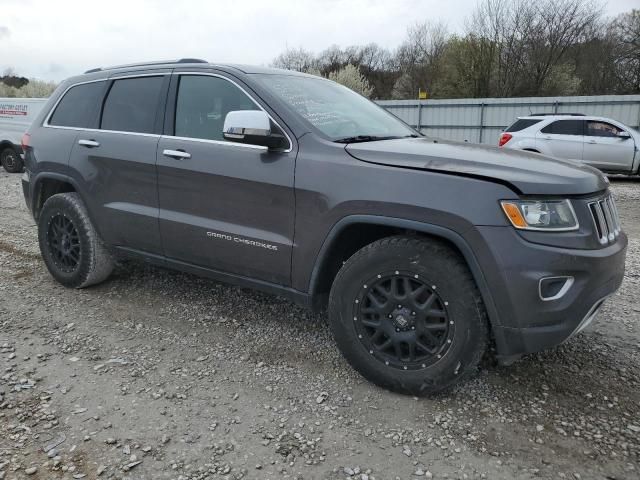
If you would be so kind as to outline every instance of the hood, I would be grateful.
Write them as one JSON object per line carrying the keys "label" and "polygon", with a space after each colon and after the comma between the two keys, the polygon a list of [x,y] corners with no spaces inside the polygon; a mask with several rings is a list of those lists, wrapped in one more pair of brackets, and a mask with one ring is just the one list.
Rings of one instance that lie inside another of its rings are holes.
{"label": "hood", "polygon": [[362,161],[384,165],[476,177],[507,184],[518,193],[526,195],[574,195],[589,194],[606,189],[609,183],[597,169],[575,162],[548,157],[535,153],[468,143],[453,142],[422,137],[348,144],[345,149],[351,156]]}

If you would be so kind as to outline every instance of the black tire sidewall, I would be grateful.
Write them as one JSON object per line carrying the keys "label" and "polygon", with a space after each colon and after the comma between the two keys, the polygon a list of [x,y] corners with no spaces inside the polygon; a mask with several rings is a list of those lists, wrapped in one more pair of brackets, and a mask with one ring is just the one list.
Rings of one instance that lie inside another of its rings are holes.
{"label": "black tire sidewall", "polygon": [[[92,259],[94,254],[88,232],[88,227],[82,217],[77,210],[76,205],[63,194],[53,196],[46,201],[38,220],[38,236],[41,253],[46,266],[51,274],[58,282],[67,287],[76,288],[80,287],[88,277],[92,267]],[[80,243],[81,256],[78,268],[70,273],[62,271],[55,263],[48,244],[47,234],[51,220],[58,214],[64,215],[71,221],[78,232]]]}
{"label": "black tire sidewall", "polygon": [[[4,147],[0,153],[0,162],[5,170],[10,173],[19,173],[23,171],[24,165],[19,153],[15,149],[11,147]],[[10,167],[7,163],[7,158],[9,155],[13,155],[15,159],[14,165]]]}
{"label": "black tire sidewall", "polygon": [[[329,314],[331,327],[338,346],[351,365],[369,380],[383,387],[399,392],[419,395],[441,391],[456,383],[470,368],[474,369],[485,348],[485,332],[483,328],[483,318],[477,301],[475,285],[464,266],[447,258],[434,257],[426,258],[425,251],[405,245],[371,249],[351,264],[347,263],[339,273],[331,293]],[[378,274],[396,270],[417,274],[431,285],[435,285],[439,298],[449,303],[446,307],[449,319],[454,321],[454,335],[450,348],[436,363],[419,370],[404,370],[386,365],[369,353],[358,337],[353,318],[354,303],[360,292],[364,282]],[[415,262],[416,255],[420,261]]]}

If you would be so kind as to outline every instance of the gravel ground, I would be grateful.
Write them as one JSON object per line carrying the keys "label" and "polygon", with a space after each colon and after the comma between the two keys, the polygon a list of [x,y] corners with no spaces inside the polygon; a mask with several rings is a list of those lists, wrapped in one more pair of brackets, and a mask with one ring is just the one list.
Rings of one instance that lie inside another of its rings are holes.
{"label": "gravel ground", "polygon": [[612,179],[630,245],[625,281],[619,293],[608,301],[594,326],[555,350],[527,357],[510,367],[485,366],[477,378],[446,395],[420,399],[391,394],[364,381],[343,361],[331,339],[324,316],[309,313],[283,300],[180,273],[129,263],[120,266],[107,283],[82,291],[67,290],[51,280],[39,256],[35,224],[24,207],[19,175],[0,173],[0,480],[19,478],[64,479],[94,478],[143,479],[369,479],[472,478],[640,479],[640,346],[639,305],[635,300],[640,280],[640,181]]}

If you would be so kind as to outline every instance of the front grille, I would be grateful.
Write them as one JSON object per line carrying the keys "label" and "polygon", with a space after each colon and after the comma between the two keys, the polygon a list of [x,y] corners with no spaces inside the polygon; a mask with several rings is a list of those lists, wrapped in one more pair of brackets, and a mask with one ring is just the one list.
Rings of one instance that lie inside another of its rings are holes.
{"label": "front grille", "polygon": [[613,196],[610,194],[600,199],[592,202],[588,204],[593,220],[595,228],[595,232],[601,244],[605,244],[614,242],[621,232],[621,226],[616,205]]}

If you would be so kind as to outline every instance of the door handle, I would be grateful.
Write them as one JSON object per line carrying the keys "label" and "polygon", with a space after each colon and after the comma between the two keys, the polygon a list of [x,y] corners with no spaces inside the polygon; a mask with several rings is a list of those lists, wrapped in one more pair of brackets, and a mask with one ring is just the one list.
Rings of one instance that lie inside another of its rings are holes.
{"label": "door handle", "polygon": [[78,141],[79,146],[80,145],[88,148],[92,148],[99,147],[100,143],[94,140],[90,140],[82,139]]}
{"label": "door handle", "polygon": [[547,140],[552,140],[552,137],[550,136],[545,136],[544,139]]}
{"label": "door handle", "polygon": [[191,158],[191,154],[186,152],[182,150],[174,150],[166,149],[163,151],[163,155],[171,158],[178,159],[187,159]]}
{"label": "door handle", "polygon": [[588,143],[592,144],[596,144],[597,142],[594,140],[589,140]]}

